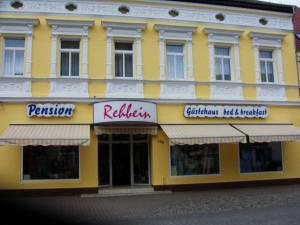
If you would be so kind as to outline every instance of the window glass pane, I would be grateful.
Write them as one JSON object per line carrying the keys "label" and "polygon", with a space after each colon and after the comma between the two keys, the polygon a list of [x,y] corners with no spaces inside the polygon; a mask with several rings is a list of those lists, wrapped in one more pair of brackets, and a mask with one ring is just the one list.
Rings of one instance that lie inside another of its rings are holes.
{"label": "window glass pane", "polygon": [[220,58],[216,58],[216,80],[220,80],[224,79],[222,77],[222,60]]}
{"label": "window glass pane", "polygon": [[130,139],[130,135],[124,134],[115,134],[117,135],[112,135],[112,141],[129,141]]}
{"label": "window glass pane", "polygon": [[99,184],[102,185],[106,185],[110,184],[110,167],[109,148],[109,144],[107,143],[99,143],[98,146],[98,161],[99,165],[98,168],[98,172]]}
{"label": "window glass pane", "polygon": [[227,80],[231,80],[231,72],[230,59],[223,59],[224,73],[224,79]]}
{"label": "window glass pane", "polygon": [[24,51],[22,50],[19,50],[15,51],[15,63],[14,68],[15,66],[14,75],[23,75],[23,71],[24,59]]}
{"label": "window glass pane", "polygon": [[174,176],[194,175],[211,174],[219,174],[219,159],[218,144],[211,144],[209,145],[176,145],[171,147],[171,175]]}
{"label": "window glass pane", "polygon": [[271,62],[267,62],[267,68],[268,78],[268,82],[274,82],[274,78],[273,63]]}
{"label": "window glass pane", "polygon": [[229,48],[226,48],[219,47],[215,48],[215,54],[218,55],[225,56],[229,56]]}
{"label": "window glass pane", "polygon": [[10,39],[5,39],[5,47],[24,47],[24,39],[20,39],[8,38]]}
{"label": "window glass pane", "polygon": [[183,53],[183,46],[181,45],[167,45],[167,53]]}
{"label": "window glass pane", "polygon": [[15,51],[11,50],[5,50],[4,55],[4,75],[13,75],[13,52]]}
{"label": "window glass pane", "polygon": [[61,43],[61,48],[64,49],[79,49],[80,45],[80,41],[64,40],[62,40]]}
{"label": "window glass pane", "polygon": [[142,142],[144,143],[134,143],[133,146],[133,157],[134,177],[134,183],[137,184],[145,184],[149,183],[149,167],[148,162],[149,164],[148,157],[148,143],[146,142]]}
{"label": "window glass pane", "polygon": [[115,76],[118,77],[123,77],[123,55],[121,54],[115,54]]}
{"label": "window glass pane", "polygon": [[266,72],[265,61],[260,61],[260,65],[261,77],[261,81],[263,82],[267,82],[266,77]]}
{"label": "window glass pane", "polygon": [[103,134],[98,136],[98,140],[99,142],[104,141],[108,141],[109,139],[109,135],[107,134]]}
{"label": "window glass pane", "polygon": [[79,76],[79,53],[73,53],[75,52],[71,53],[71,76]]}
{"label": "window glass pane", "polygon": [[183,60],[184,60],[183,56],[176,56],[176,78],[180,79],[184,79],[184,64]]}
{"label": "window glass pane", "polygon": [[132,54],[126,54],[125,57],[125,76],[128,77],[133,77],[133,58]]}
{"label": "window glass pane", "polygon": [[79,179],[79,153],[78,146],[25,146],[23,149],[23,179],[26,180],[54,179]]}
{"label": "window glass pane", "polygon": [[267,58],[272,59],[272,51],[265,50],[261,50],[259,51],[260,57],[261,58]]}
{"label": "window glass pane", "polygon": [[69,53],[62,52],[61,55],[61,69],[60,67],[61,72],[61,76],[69,76]]}
{"label": "window glass pane", "polygon": [[257,172],[280,171],[283,169],[282,163],[282,159],[281,142],[273,142],[271,143],[264,143],[244,144],[240,144],[240,173]]}
{"label": "window glass pane", "polygon": [[115,50],[132,50],[132,48],[133,44],[131,43],[116,42],[115,45]]}
{"label": "window glass pane", "polygon": [[168,79],[174,79],[175,77],[175,69],[174,60],[174,56],[167,55],[167,75]]}

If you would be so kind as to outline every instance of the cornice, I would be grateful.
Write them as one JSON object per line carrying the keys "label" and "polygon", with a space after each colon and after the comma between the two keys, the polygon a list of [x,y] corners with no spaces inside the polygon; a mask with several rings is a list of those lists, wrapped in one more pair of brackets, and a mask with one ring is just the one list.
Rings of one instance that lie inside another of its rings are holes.
{"label": "cornice", "polygon": [[155,30],[159,31],[163,30],[161,31],[174,32],[195,32],[197,29],[197,27],[185,26],[174,26],[158,24],[155,24],[154,27]]}
{"label": "cornice", "polygon": [[0,26],[24,26],[33,25],[31,26],[38,25],[39,23],[39,19],[33,19],[17,18],[0,18]]}
{"label": "cornice", "polygon": [[279,34],[272,34],[268,33],[254,32],[250,32],[249,35],[250,38],[266,39],[281,40],[283,40],[286,36],[287,35]]}
{"label": "cornice", "polygon": [[69,26],[76,27],[82,27],[86,26],[88,27],[93,25],[94,23],[94,21],[92,20],[62,20],[50,19],[46,19],[47,23],[51,26],[58,26],[71,27]]}
{"label": "cornice", "polygon": [[146,28],[147,24],[145,23],[130,23],[114,22],[102,21],[101,24],[104,28],[121,29],[136,29],[134,30],[139,29],[144,30]]}
{"label": "cornice", "polygon": [[239,30],[234,30],[220,29],[204,28],[204,30],[203,30],[205,34],[223,35],[228,36],[239,36],[244,32]]}

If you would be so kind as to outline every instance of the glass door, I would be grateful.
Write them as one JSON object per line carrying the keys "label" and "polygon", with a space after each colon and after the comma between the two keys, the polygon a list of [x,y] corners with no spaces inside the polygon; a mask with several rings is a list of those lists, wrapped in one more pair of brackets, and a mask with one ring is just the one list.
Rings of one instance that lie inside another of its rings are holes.
{"label": "glass door", "polygon": [[103,186],[104,185],[110,185],[110,150],[109,143],[103,143],[99,142],[98,147],[98,173],[99,185]]}

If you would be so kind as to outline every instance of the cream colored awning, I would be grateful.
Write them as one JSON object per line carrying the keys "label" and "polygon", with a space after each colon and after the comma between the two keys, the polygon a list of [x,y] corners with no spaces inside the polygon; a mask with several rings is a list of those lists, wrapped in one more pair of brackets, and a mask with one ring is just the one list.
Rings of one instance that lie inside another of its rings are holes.
{"label": "cream colored awning", "polygon": [[88,145],[90,140],[90,125],[10,125],[0,136],[0,143],[7,145],[19,145],[23,146],[32,145],[40,145],[44,146],[55,145],[65,146],[70,145]]}
{"label": "cream colored awning", "polygon": [[172,145],[191,145],[200,144],[221,143],[240,143],[238,142],[246,143],[246,136],[231,126],[229,125],[215,125],[161,125],[161,127],[166,134],[169,138]]}
{"label": "cream colored awning", "polygon": [[300,128],[292,125],[284,125],[286,124],[278,125],[264,124],[261,124],[257,125],[232,125],[241,131],[249,136],[249,141],[250,143],[259,142],[272,142],[291,141],[300,140]]}
{"label": "cream colored awning", "polygon": [[114,126],[95,126],[95,133],[96,135],[107,134],[143,134],[156,135],[157,133],[157,127],[155,126],[126,126],[122,127]]}

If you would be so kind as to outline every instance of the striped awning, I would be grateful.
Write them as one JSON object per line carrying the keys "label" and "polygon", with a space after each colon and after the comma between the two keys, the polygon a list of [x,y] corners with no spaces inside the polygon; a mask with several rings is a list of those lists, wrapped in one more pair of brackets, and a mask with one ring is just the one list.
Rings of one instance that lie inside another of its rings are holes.
{"label": "striped awning", "polygon": [[250,143],[259,142],[274,142],[289,141],[293,141],[300,140],[300,128],[293,125],[281,124],[275,124],[277,125],[269,124],[262,124],[256,125],[232,125],[241,131],[249,136],[249,141]]}
{"label": "striped awning", "polygon": [[107,134],[143,134],[156,135],[157,133],[157,127],[155,126],[123,126],[125,127],[117,126],[95,126],[94,129],[95,129],[95,133],[96,135]]}
{"label": "striped awning", "polygon": [[240,132],[229,125],[189,125],[183,124],[185,125],[161,125],[161,127],[168,137],[169,137],[171,145],[191,145],[199,144],[222,143],[246,143],[246,136]]}
{"label": "striped awning", "polygon": [[19,145],[23,146],[34,145],[40,145],[44,146],[55,145],[63,146],[74,145],[89,145],[90,137],[90,125],[10,125],[0,136],[0,143],[7,145]]}

